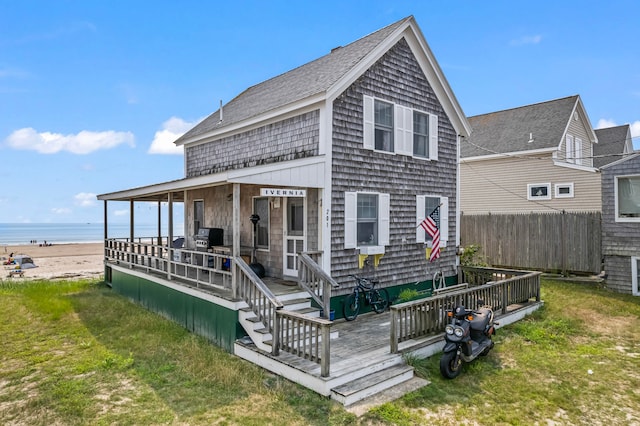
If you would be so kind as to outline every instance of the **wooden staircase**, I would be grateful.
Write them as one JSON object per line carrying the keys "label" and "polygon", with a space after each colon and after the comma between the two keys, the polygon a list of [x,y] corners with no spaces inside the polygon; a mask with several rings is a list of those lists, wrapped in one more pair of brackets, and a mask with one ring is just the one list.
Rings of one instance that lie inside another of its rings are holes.
{"label": "wooden staircase", "polygon": [[[348,323],[343,320],[336,321],[331,334],[331,371],[329,377],[321,377],[319,364],[283,352],[277,356],[271,355],[270,334],[260,335],[261,325],[254,325],[258,328],[252,332],[256,339],[239,339],[233,348],[237,355],[275,373],[333,399],[348,407],[414,379],[414,368],[405,364],[401,354],[393,354],[389,352],[388,338],[389,330],[385,324],[389,319],[389,313],[379,315],[375,314],[360,315],[356,321]],[[351,335],[362,335],[356,332],[358,328],[367,329],[379,329],[375,334],[380,342],[374,342],[363,335],[369,342],[363,343]],[[297,294],[282,302],[285,307],[297,305],[299,309],[310,309],[303,306]],[[244,321],[251,323],[251,314],[242,313],[248,317]],[[427,381],[419,380],[420,386],[426,385]],[[319,315],[317,310],[308,314]],[[348,330],[343,333],[342,329]]]}

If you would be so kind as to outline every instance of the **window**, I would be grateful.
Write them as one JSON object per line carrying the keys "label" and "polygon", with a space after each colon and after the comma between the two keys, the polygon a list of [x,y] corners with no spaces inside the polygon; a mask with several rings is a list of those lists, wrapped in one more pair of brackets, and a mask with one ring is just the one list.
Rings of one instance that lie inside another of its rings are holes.
{"label": "window", "polygon": [[377,100],[374,100],[374,109],[375,113],[374,117],[375,127],[375,149],[381,151],[394,152],[394,140],[393,136],[394,132],[394,117],[393,104]]}
{"label": "window", "polygon": [[555,197],[558,198],[573,198],[574,196],[574,187],[573,183],[564,183],[560,184],[555,184]]}
{"label": "window", "polygon": [[582,139],[577,137],[574,140],[574,162],[579,165],[582,165],[582,156],[583,158],[582,149]]}
{"label": "window", "polygon": [[389,194],[354,192],[345,192],[345,248],[355,248],[363,246],[383,246],[389,244]]}
{"label": "window", "polygon": [[419,224],[437,208],[439,207],[439,214],[437,217],[436,224],[440,232],[440,246],[445,248],[448,237],[448,197],[444,197],[425,195],[416,195],[416,243],[429,243],[431,240],[431,236],[427,234]]}
{"label": "window", "polygon": [[378,231],[377,227],[378,219],[378,198],[377,194],[358,194],[357,201],[357,239],[358,245],[377,245],[378,241]]}
{"label": "window", "polygon": [[257,234],[256,239],[257,248],[265,249],[269,249],[269,224],[270,220],[269,213],[269,197],[256,197],[254,200],[254,213],[258,215],[260,219],[257,224],[256,229]]}
{"label": "window", "polygon": [[635,296],[640,296],[639,282],[640,278],[640,257],[636,257],[632,256],[631,259],[632,286],[632,294]]}
{"label": "window", "polygon": [[413,111],[413,155],[418,157],[427,158],[429,157],[429,115],[417,111]]}
{"label": "window", "polygon": [[640,222],[640,176],[628,176],[624,177],[616,177],[615,182],[615,199],[616,221],[621,222]]}
{"label": "window", "polygon": [[197,234],[200,228],[204,226],[204,200],[197,200],[193,202],[194,214],[194,234]]}
{"label": "window", "polygon": [[527,196],[528,200],[551,200],[551,183],[545,183],[543,184],[528,184],[528,192]]}
{"label": "window", "polygon": [[575,150],[574,139],[572,135],[566,135],[565,152],[565,160],[568,162],[573,163],[574,161],[574,154]]}
{"label": "window", "polygon": [[405,106],[379,100],[369,96],[364,96],[363,105],[363,146],[367,149],[434,160],[438,160],[438,116],[415,110]]}

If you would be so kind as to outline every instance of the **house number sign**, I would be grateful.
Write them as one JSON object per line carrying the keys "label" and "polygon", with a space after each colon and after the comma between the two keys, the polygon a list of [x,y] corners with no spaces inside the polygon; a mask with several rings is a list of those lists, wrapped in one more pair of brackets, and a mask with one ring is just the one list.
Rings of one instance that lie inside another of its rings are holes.
{"label": "house number sign", "polygon": [[282,197],[306,197],[306,190],[302,189],[275,188],[261,188],[261,196]]}

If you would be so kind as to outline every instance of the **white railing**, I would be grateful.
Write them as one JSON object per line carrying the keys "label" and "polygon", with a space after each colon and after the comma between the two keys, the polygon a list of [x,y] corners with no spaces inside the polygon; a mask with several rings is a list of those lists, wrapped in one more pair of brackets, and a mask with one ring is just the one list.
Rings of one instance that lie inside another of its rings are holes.
{"label": "white railing", "polygon": [[213,286],[231,289],[231,267],[232,261],[230,257],[226,255],[185,249],[170,248],[152,243],[152,239],[138,238],[132,242],[127,239],[105,239],[105,258],[110,261],[125,265],[131,268],[141,268],[148,272],[154,272],[167,275],[168,279],[179,278],[199,288],[203,285]]}

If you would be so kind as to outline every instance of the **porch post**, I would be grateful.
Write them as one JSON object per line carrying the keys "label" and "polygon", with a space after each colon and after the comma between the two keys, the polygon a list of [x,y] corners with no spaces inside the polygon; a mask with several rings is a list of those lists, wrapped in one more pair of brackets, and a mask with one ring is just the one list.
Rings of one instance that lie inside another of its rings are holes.
{"label": "porch post", "polygon": [[104,199],[103,204],[103,219],[104,227],[103,232],[104,236],[103,241],[103,253],[106,258],[108,243],[108,207],[107,205],[108,201]]}
{"label": "porch post", "polygon": [[157,241],[157,245],[162,245],[162,241],[161,220],[161,200],[158,200],[157,207],[157,235],[158,239]]}
{"label": "porch post", "polygon": [[234,182],[233,187],[233,205],[232,238],[232,253],[233,259],[231,263],[234,265],[232,269],[232,275],[231,279],[232,285],[232,295],[234,299],[238,297],[238,278],[237,269],[235,265],[235,259],[240,256],[240,184]]}
{"label": "porch post", "polygon": [[167,247],[168,271],[169,275],[172,268],[172,263],[174,259],[174,250],[172,243],[174,239],[173,234],[173,195],[170,191],[168,194],[168,236]]}
{"label": "porch post", "polygon": [[130,215],[129,222],[130,220],[129,241],[129,250],[128,259],[129,267],[133,269],[134,247],[134,199],[130,199]]}

